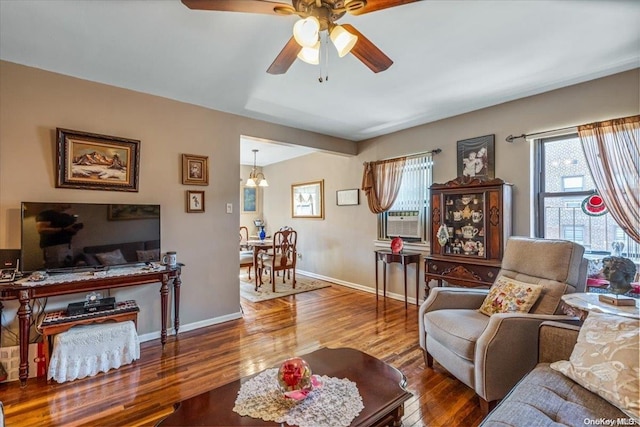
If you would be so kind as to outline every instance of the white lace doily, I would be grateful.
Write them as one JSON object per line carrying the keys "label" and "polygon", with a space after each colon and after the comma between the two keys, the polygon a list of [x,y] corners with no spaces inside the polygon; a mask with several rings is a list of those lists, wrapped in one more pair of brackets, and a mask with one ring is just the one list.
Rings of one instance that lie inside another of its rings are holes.
{"label": "white lace doily", "polygon": [[274,368],[264,371],[242,385],[238,393],[233,411],[242,416],[248,416],[259,419],[303,427],[322,427],[349,426],[353,420],[364,408],[360,394],[355,383],[347,379],[341,379],[324,376],[318,376],[322,382],[322,387],[315,389],[302,401],[297,401],[285,398],[278,385],[277,376],[278,369]]}

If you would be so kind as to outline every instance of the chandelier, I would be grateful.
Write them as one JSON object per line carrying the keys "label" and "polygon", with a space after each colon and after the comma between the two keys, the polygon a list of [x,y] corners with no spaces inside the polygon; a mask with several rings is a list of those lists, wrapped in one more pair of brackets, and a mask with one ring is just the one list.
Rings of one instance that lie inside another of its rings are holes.
{"label": "chandelier", "polygon": [[255,186],[264,187],[269,187],[268,183],[262,172],[256,172],[256,153],[260,150],[256,149],[251,150],[254,154],[254,160],[253,167],[247,180],[245,186],[248,187],[257,187]]}

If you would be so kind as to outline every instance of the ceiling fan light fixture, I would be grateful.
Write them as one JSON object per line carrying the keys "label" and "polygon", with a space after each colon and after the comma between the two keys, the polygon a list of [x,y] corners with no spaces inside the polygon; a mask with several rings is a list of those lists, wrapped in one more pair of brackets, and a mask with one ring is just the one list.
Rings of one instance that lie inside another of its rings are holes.
{"label": "ceiling fan light fixture", "polygon": [[318,65],[320,57],[320,42],[318,41],[314,46],[310,47],[303,47],[300,51],[297,56],[301,60],[312,65]]}
{"label": "ceiling fan light fixture", "polygon": [[339,57],[342,57],[349,53],[356,43],[358,39],[358,37],[350,33],[341,26],[337,25],[331,30],[330,37],[338,53]]}
{"label": "ceiling fan light fixture", "polygon": [[313,16],[306,17],[308,18],[298,20],[294,25],[293,30],[293,35],[297,43],[304,48],[305,47],[313,47],[318,42],[319,38],[320,24],[318,19]]}

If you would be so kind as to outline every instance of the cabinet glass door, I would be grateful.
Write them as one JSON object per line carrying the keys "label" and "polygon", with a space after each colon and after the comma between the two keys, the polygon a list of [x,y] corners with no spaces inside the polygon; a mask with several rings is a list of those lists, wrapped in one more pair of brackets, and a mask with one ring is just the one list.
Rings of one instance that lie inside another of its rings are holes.
{"label": "cabinet glass door", "polygon": [[485,203],[486,199],[484,191],[475,193],[471,193],[448,194],[444,194],[444,221],[447,231],[448,239],[443,248],[445,254],[484,258],[486,258],[485,251],[486,246],[485,235]]}

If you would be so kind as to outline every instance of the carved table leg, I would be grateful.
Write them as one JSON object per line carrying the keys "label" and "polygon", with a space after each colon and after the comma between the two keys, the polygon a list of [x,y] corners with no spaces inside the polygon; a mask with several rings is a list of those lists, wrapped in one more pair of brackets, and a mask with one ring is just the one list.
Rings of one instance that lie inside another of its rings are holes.
{"label": "carved table leg", "polygon": [[174,325],[175,333],[177,336],[179,330],[180,322],[179,310],[180,306],[180,299],[181,277],[181,271],[179,268],[176,273],[176,276],[173,283],[174,287]]}
{"label": "carved table leg", "polygon": [[165,345],[167,340],[167,322],[168,300],[168,296],[169,290],[168,286],[169,276],[168,274],[163,274],[161,287],[160,291],[161,297],[161,317],[162,315],[161,324],[161,341],[163,349]]}
{"label": "carved table leg", "polygon": [[27,290],[23,290],[19,292],[20,309],[18,309],[19,325],[19,341],[20,353],[19,376],[22,387],[26,386],[29,373],[28,346],[29,348],[29,328],[32,310],[29,304],[29,294]]}

